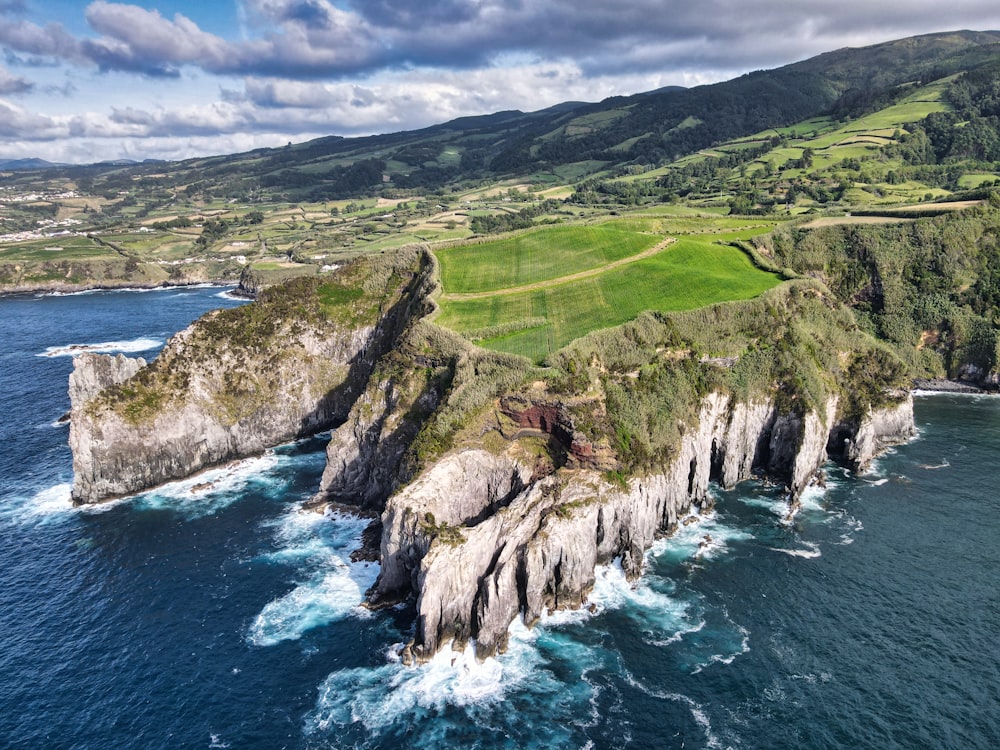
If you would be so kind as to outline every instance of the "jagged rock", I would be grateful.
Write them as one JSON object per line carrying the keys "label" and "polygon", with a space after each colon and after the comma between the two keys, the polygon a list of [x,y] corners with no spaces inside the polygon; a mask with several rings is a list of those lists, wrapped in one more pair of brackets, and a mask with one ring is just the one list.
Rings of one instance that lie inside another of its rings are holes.
{"label": "jagged rock", "polygon": [[525,487],[531,477],[531,468],[508,456],[496,456],[481,449],[470,449],[450,455],[435,463],[414,481],[399,492],[382,515],[383,530],[381,554],[382,567],[375,594],[375,601],[394,601],[419,589],[418,576],[420,563],[432,541],[444,531],[452,541],[484,516],[500,508]]}
{"label": "jagged rock", "polygon": [[505,649],[508,625],[520,615],[530,626],[545,610],[581,606],[594,584],[594,566],[618,558],[630,579],[641,574],[644,554],[657,536],[675,529],[679,518],[706,501],[710,479],[719,479],[728,487],[748,477],[755,466],[778,474],[795,498],[825,459],[825,448],[838,400],[830,398],[821,413],[775,415],[773,403],[732,404],[729,397],[714,392],[703,399],[696,428],[687,430],[674,460],[660,473],[630,479],[625,487],[610,483],[603,473],[590,469],[565,469],[531,482],[529,468],[510,457],[469,450],[445,457],[389,499],[383,518],[382,572],[372,596],[396,602],[408,585],[417,597],[418,625],[409,652],[417,661],[428,658],[450,641],[475,641],[480,658]]}
{"label": "jagged rock", "polygon": [[[593,468],[603,470],[618,469],[617,457],[607,444],[596,444],[576,428],[572,416],[564,403],[548,399],[530,398],[523,395],[511,394],[500,399],[499,412],[512,421],[517,430],[507,437],[513,439],[533,432],[546,434],[553,439],[560,455],[560,463],[575,468]],[[594,399],[583,399],[592,403]]]}
{"label": "jagged rock", "polygon": [[408,362],[399,363],[392,361],[380,365],[353,406],[346,422],[333,432],[327,448],[327,461],[319,489],[309,504],[316,506],[329,502],[339,502],[367,509],[382,511],[385,499],[403,481],[409,477],[400,467],[406,452],[422,425],[421,419],[435,410],[442,396],[442,385],[433,377],[434,369],[428,364],[421,368],[410,367]]}
{"label": "jagged rock", "polygon": [[[118,359],[94,357],[81,360],[76,371],[70,440],[74,458],[73,502],[89,503],[138,491],[235,458],[257,454],[280,443],[327,429],[344,420],[365,385],[377,360],[392,348],[411,319],[427,312],[426,285],[432,267],[425,254],[402,253],[380,270],[385,287],[372,292],[366,311],[374,305],[373,322],[333,326],[321,316],[288,315],[284,299],[277,298],[273,314],[267,308],[238,308],[208,315],[172,339],[153,365],[125,364]],[[359,284],[377,276],[374,270],[359,274]],[[118,383],[107,391],[101,385]]]}
{"label": "jagged rock", "polygon": [[78,408],[104,390],[127,380],[147,365],[146,359],[138,358],[130,358],[122,354],[104,355],[87,352],[76,356],[73,361],[74,367],[69,379],[69,395],[72,408]]}
{"label": "jagged rock", "polygon": [[904,442],[915,435],[912,394],[900,394],[901,401],[896,405],[869,411],[864,415],[859,424],[840,424],[831,432],[828,447],[829,453],[844,461],[854,472],[861,473],[867,470],[873,458],[888,446]]}
{"label": "jagged rock", "polygon": [[262,273],[254,269],[252,265],[247,264],[241,272],[238,284],[233,293],[238,296],[254,299],[258,296],[265,286]]}

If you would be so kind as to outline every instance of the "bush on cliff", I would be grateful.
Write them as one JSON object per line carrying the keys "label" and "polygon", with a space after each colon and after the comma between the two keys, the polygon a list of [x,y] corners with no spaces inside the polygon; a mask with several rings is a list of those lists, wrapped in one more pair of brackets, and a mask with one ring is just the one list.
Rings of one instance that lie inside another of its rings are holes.
{"label": "bush on cliff", "polygon": [[965,365],[974,365],[984,373],[997,370],[1000,345],[1000,231],[1000,209],[988,203],[983,206],[911,222],[877,225],[843,225],[812,228],[785,227],[760,240],[761,249],[778,263],[823,281],[843,303],[853,308],[862,327],[887,342],[907,364],[913,376],[957,376]]}

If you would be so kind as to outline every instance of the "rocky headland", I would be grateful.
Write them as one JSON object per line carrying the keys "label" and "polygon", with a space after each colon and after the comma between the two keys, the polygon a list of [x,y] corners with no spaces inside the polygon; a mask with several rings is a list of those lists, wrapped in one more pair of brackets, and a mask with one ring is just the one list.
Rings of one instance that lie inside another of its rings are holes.
{"label": "rocky headland", "polygon": [[913,434],[912,404],[899,361],[864,332],[820,284],[807,280],[789,281],[758,299],[669,316],[648,314],[619,328],[592,333],[551,357],[546,367],[480,348],[433,323],[438,272],[433,254],[417,249],[361,260],[338,271],[335,282],[301,279],[263,291],[255,304],[210,315],[175,337],[152,364],[123,357],[80,356],[71,380],[75,502],[95,502],[155,485],[301,436],[332,428],[324,475],[312,506],[347,505],[378,516],[380,576],[368,596],[372,608],[415,598],[418,626],[403,658],[419,663],[447,645],[474,642],[481,658],[505,649],[509,624],[519,616],[530,625],[548,610],[581,606],[595,583],[594,566],[619,559],[628,577],[640,576],[645,552],[658,536],[671,533],[683,517],[711,506],[710,481],[728,487],[755,475],[783,483],[793,504],[830,455],[861,471],[883,447]]}
{"label": "rocky headland", "polygon": [[85,504],[131,493],[234,459],[255,454],[289,440],[327,430],[344,420],[380,357],[392,348],[402,329],[425,303],[427,271],[421,271],[422,254],[401,254],[393,265],[359,264],[335,282],[304,278],[291,281],[273,294],[263,292],[256,304],[211,313],[172,338],[152,365],[125,357],[77,356],[70,382],[71,417],[70,436],[74,468],[73,501]]}

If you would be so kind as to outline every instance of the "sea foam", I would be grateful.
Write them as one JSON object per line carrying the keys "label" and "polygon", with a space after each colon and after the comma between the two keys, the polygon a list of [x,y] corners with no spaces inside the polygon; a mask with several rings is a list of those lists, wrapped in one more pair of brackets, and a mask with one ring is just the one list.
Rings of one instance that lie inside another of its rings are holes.
{"label": "sea foam", "polygon": [[136,339],[124,341],[114,341],[95,343],[74,344],[50,347],[35,356],[46,357],[75,356],[86,352],[95,353],[111,353],[115,352],[130,353],[136,353],[162,347],[164,342],[159,339],[148,337],[141,337]]}
{"label": "sea foam", "polygon": [[246,642],[259,647],[272,646],[287,640],[297,640],[308,631],[348,616],[370,617],[371,613],[362,606],[365,593],[374,583],[381,568],[375,562],[352,562],[349,554],[360,546],[361,534],[369,520],[346,515],[323,516],[302,510],[296,505],[274,522],[277,549],[260,557],[264,562],[295,566],[303,580],[286,593],[268,603],[254,619],[246,633]]}
{"label": "sea foam", "polygon": [[170,510],[181,514],[189,519],[200,518],[217,512],[240,500],[243,492],[249,484],[276,484],[268,474],[279,467],[284,458],[269,450],[263,455],[230,462],[226,465],[205,470],[193,476],[138,493],[128,498],[139,510]]}

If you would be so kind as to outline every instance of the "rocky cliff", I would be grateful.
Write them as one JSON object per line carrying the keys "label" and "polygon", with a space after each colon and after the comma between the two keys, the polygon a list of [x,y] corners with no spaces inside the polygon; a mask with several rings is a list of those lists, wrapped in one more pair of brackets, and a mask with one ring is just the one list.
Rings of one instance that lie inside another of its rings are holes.
{"label": "rocky cliff", "polygon": [[93,356],[78,358],[69,388],[72,406],[70,442],[74,458],[73,502],[88,503],[141,490],[238,457],[255,454],[280,443],[331,428],[344,420],[379,358],[392,348],[409,321],[425,312],[430,263],[426,254],[415,251],[357,262],[333,279],[297,279],[271,294],[264,292],[254,305],[211,313],[174,337],[151,366],[139,360]]}
{"label": "rocky cliff", "polygon": [[545,369],[517,357],[483,350],[430,322],[438,276],[430,253],[413,251],[347,265],[334,281],[301,280],[262,292],[254,305],[208,316],[173,339],[151,366],[123,358],[81,357],[73,376],[72,442],[77,502],[124,494],[333,425],[326,467],[314,504],[345,503],[379,515],[381,574],[367,597],[374,608],[414,597],[417,609],[416,635],[403,656],[412,662],[427,659],[446,644],[474,642],[481,657],[505,648],[509,624],[519,616],[531,625],[545,610],[581,606],[594,584],[594,566],[618,558],[630,578],[641,574],[646,549],[687,515],[710,505],[709,482],[729,487],[757,473],[784,484],[793,504],[830,453],[861,469],[885,443],[904,439],[912,433],[912,401],[898,388],[901,365],[858,328],[849,314],[812,282],[790,282],[754,300],[668,316],[646,314],[623,326],[590,334],[554,355]]}
{"label": "rocky cliff", "polygon": [[[581,607],[594,584],[594,566],[618,559],[629,578],[641,574],[645,552],[658,536],[672,531],[684,515],[698,512],[710,503],[709,482],[715,480],[728,488],[758,472],[787,483],[791,499],[797,497],[827,458],[826,448],[836,413],[836,398],[829,399],[822,412],[812,411],[803,416],[779,413],[772,401],[741,403],[719,392],[703,397],[695,426],[687,431],[673,460],[660,471],[616,482],[608,473],[591,467],[561,468],[539,477],[529,454],[515,440],[501,454],[474,448],[452,453],[434,464],[389,499],[382,517],[381,575],[372,593],[372,603],[393,602],[408,594],[417,595],[417,632],[404,657],[422,661],[453,640],[459,648],[473,640],[481,658],[505,648],[509,624],[520,615],[530,626],[547,610]],[[909,435],[906,417],[910,401],[872,414],[854,442],[868,446]],[[526,406],[537,414],[552,403]]]}

